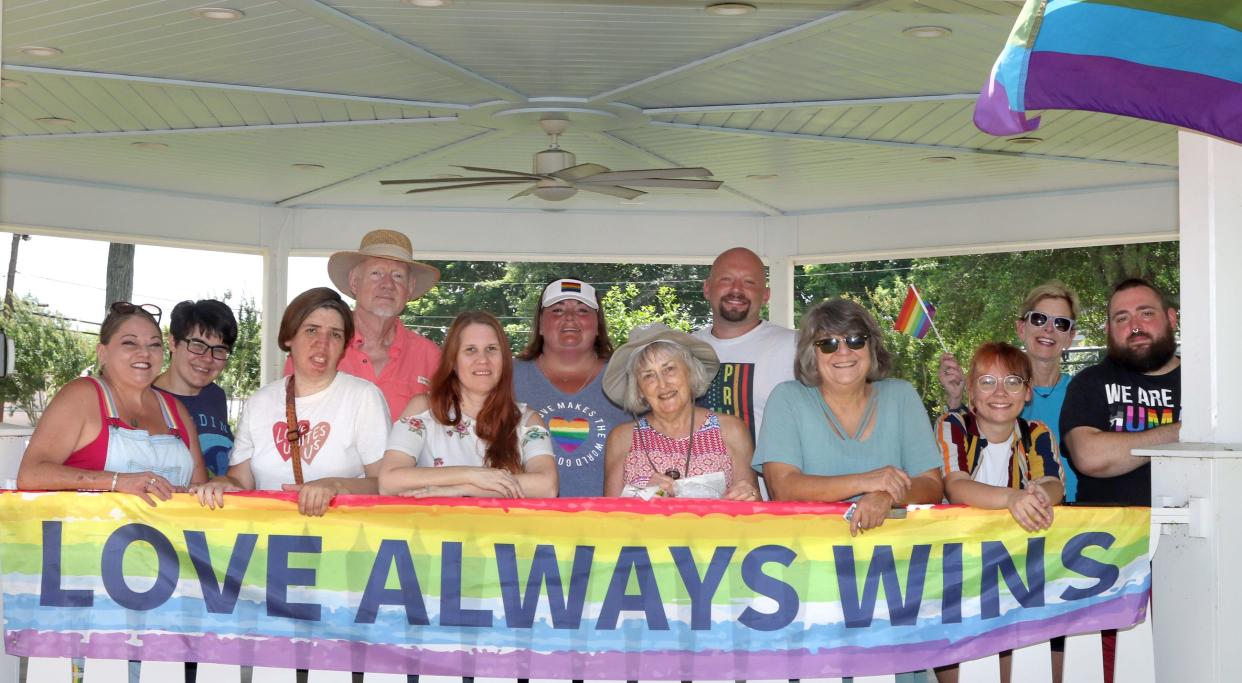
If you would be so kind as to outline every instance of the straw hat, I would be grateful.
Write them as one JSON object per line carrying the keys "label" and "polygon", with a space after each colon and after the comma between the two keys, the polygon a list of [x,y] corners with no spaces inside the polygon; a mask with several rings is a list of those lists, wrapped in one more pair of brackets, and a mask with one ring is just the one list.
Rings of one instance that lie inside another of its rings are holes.
{"label": "straw hat", "polygon": [[411,241],[403,233],[391,230],[382,229],[369,232],[362,238],[358,251],[340,251],[331,255],[328,264],[329,278],[339,291],[352,298],[357,298],[349,283],[349,275],[354,267],[369,258],[376,257],[401,262],[410,266],[411,280],[408,300],[417,299],[430,290],[439,281],[440,273],[435,267],[414,260]]}
{"label": "straw hat", "polygon": [[718,356],[710,344],[687,333],[673,329],[662,323],[653,323],[631,329],[629,340],[614,351],[607,365],[602,383],[604,393],[615,402],[619,402],[626,392],[627,377],[630,372],[632,358],[651,344],[659,342],[670,342],[685,347],[691,355],[702,363],[709,381],[715,376],[719,366]]}

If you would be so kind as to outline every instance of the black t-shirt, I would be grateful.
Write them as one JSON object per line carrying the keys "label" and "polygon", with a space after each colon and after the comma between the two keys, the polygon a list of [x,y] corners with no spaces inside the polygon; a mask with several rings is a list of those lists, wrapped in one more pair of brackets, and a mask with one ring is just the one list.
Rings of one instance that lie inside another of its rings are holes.
{"label": "black t-shirt", "polygon": [[[1099,364],[1085,369],[1070,381],[1059,421],[1063,455],[1074,458],[1067,445],[1067,436],[1072,429],[1082,426],[1091,427],[1108,432],[1137,432],[1180,421],[1180,365],[1164,375],[1147,375],[1135,372],[1106,359]],[[1150,465],[1146,464],[1128,473],[1116,477],[1100,478],[1083,475],[1075,462],[1079,477],[1077,500],[1083,502],[1146,506],[1151,505]]]}

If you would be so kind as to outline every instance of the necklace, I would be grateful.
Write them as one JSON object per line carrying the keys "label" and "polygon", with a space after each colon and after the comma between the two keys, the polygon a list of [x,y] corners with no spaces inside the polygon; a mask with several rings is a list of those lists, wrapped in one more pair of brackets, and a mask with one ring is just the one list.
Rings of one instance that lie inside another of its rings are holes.
{"label": "necklace", "polygon": [[1038,386],[1032,385],[1032,389],[1037,396],[1046,399],[1050,397],[1055,391],[1057,385],[1055,384],[1046,388],[1046,391],[1040,389],[1045,389]]}
{"label": "necklace", "polygon": [[[683,467],[687,476],[689,472],[694,440],[694,426],[695,422],[693,407],[690,418],[690,428],[685,463]],[[675,468],[668,468],[662,473],[666,476],[674,480],[678,480],[683,476],[683,472]],[[651,457],[650,450],[645,448],[645,454],[649,464],[653,472],[659,471]],[[652,428],[654,431],[654,424]]]}
{"label": "necklace", "polygon": [[[558,382],[562,384],[573,379],[571,375],[557,379],[548,371],[541,355],[536,361],[536,365],[554,387],[559,390]],[[586,376],[576,388],[571,391],[561,392],[569,395],[576,395],[585,389],[598,374],[598,363],[596,362],[591,367]]]}

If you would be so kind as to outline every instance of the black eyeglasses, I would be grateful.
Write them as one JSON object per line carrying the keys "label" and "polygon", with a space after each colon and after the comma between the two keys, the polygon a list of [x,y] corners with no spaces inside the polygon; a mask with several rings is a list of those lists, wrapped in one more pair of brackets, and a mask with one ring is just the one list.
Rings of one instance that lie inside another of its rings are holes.
{"label": "black eyeglasses", "polygon": [[1029,311],[1021,317],[1037,328],[1041,328],[1045,326],[1050,318],[1051,319],[1055,330],[1063,333],[1071,331],[1074,328],[1075,320],[1071,318],[1059,316],[1050,316],[1044,313],[1036,311]]}
{"label": "black eyeglasses", "polygon": [[839,348],[842,341],[848,349],[855,350],[860,350],[866,345],[869,335],[865,334],[851,334],[843,338],[841,337],[829,337],[815,341],[814,344],[822,354],[834,354]]}
{"label": "black eyeglasses", "polygon": [[153,319],[157,326],[160,324],[162,317],[162,309],[154,304],[136,304],[124,301],[118,301],[112,303],[109,308],[110,313],[120,315],[129,315],[138,312],[146,313]]}
{"label": "black eyeglasses", "polygon": [[187,350],[196,355],[203,355],[210,351],[212,358],[222,361],[227,361],[231,353],[231,349],[227,346],[223,345],[210,345],[205,341],[198,338],[190,338],[185,340]]}

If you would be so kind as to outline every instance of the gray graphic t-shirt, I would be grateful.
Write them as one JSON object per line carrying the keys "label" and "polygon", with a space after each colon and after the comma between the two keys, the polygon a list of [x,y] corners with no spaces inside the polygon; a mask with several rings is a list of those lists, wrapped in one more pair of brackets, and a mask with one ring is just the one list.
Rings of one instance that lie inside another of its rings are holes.
{"label": "gray graphic t-shirt", "polygon": [[551,434],[559,472],[561,497],[598,497],[603,495],[604,449],[608,432],[615,426],[633,419],[627,413],[606,398],[602,390],[602,370],[589,384],[576,394],[566,394],[555,388],[532,361],[514,360],[514,396],[540,415]]}

